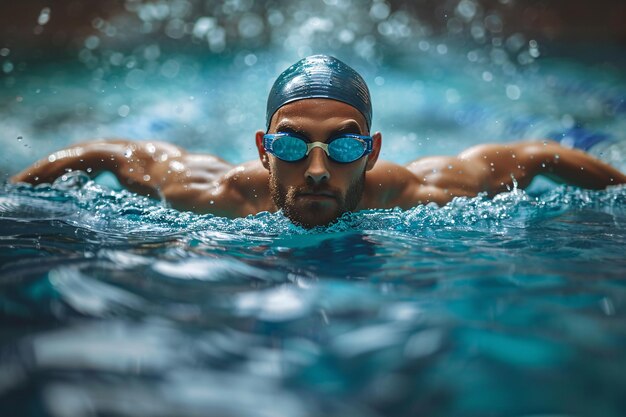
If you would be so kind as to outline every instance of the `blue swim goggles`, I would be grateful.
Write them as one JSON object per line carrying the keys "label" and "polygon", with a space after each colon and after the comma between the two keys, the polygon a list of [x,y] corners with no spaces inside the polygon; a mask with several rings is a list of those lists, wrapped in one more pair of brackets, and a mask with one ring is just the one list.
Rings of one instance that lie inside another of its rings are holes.
{"label": "blue swim goggles", "polygon": [[317,142],[309,142],[291,133],[278,133],[276,134],[265,134],[263,138],[263,146],[267,152],[274,155],[281,160],[289,162],[294,162],[299,161],[307,157],[311,150],[316,147],[323,149],[329,158],[334,161],[340,163],[350,163],[355,161],[367,154],[371,153],[373,140],[372,136],[365,136],[353,134],[343,134],[332,139],[329,143]]}

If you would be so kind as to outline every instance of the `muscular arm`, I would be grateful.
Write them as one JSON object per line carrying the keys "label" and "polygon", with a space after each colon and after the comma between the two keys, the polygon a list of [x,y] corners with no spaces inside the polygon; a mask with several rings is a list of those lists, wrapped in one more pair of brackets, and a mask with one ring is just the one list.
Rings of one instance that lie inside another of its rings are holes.
{"label": "muscular arm", "polygon": [[27,182],[35,184],[53,181],[64,173],[73,170],[83,170],[94,176],[103,171],[111,171],[121,183],[131,191],[150,196],[163,196],[174,208],[199,212],[209,212],[220,215],[240,215],[254,209],[245,206],[244,198],[238,190],[236,173],[228,174],[234,167],[219,158],[209,155],[191,154],[176,146],[163,142],[135,142],[123,140],[102,140],[77,144],[69,148],[58,151],[39,161],[10,179],[14,182]]}
{"label": "muscular arm", "polygon": [[556,181],[590,189],[602,189],[608,186],[626,183],[626,175],[609,165],[580,150],[565,148],[553,141],[529,141],[505,145],[480,145],[469,149],[459,154],[457,158],[464,164],[469,164],[479,166],[483,173],[483,191],[487,191],[491,195],[504,191],[512,185],[512,176],[518,183],[519,187],[524,188],[538,175],[544,175]]}
{"label": "muscular arm", "polygon": [[512,188],[514,178],[520,188],[525,188],[537,175],[543,175],[560,182],[591,189],[602,189],[610,185],[626,183],[626,176],[611,166],[579,150],[565,148],[552,141],[528,141],[509,144],[499,144],[479,145],[465,150],[456,157],[433,157],[425,158],[409,163],[406,167],[415,177],[398,199],[401,207],[424,203],[433,202],[445,204],[457,196],[474,196],[481,192],[485,192],[491,196]]}

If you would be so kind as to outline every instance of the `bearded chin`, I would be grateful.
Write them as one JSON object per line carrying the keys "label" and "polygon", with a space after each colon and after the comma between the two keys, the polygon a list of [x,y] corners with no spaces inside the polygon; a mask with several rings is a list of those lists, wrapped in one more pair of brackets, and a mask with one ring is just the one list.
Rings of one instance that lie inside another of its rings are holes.
{"label": "bearded chin", "polygon": [[271,198],[276,206],[281,209],[286,217],[289,218],[292,222],[305,228],[312,228],[318,226],[324,226],[333,222],[344,213],[352,211],[356,208],[362,196],[365,180],[365,172],[356,180],[350,185],[345,195],[337,196],[337,203],[334,210],[330,211],[326,210],[321,210],[320,207],[313,204],[308,208],[299,207],[297,200],[297,195],[300,189],[296,187],[286,187],[279,183],[273,172],[270,172],[269,185]]}

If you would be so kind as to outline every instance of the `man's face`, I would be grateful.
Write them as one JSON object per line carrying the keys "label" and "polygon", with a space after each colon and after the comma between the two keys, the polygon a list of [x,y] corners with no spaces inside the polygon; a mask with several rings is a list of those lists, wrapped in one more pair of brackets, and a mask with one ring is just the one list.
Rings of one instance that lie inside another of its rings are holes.
{"label": "man's face", "polygon": [[[372,153],[348,164],[338,163],[331,160],[321,148],[313,148],[305,159],[295,162],[285,162],[265,152],[262,145],[263,131],[258,131],[257,136],[257,147],[264,166],[268,169],[270,177],[270,192],[274,202],[290,220],[307,228],[328,224],[344,213],[356,209],[361,199],[365,180],[365,172],[373,167],[380,149],[380,133],[375,133]],[[327,142],[342,133],[348,133],[365,135],[369,134],[364,117],[359,111],[345,103],[328,99],[305,99],[284,105],[274,115],[270,124],[269,133],[296,133],[312,142]]]}

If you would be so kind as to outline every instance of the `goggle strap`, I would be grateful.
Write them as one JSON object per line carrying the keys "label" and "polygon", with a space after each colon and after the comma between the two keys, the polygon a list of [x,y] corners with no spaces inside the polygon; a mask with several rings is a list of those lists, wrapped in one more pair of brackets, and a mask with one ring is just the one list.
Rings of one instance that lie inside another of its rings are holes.
{"label": "goggle strap", "polygon": [[275,139],[275,137],[270,137],[267,135],[266,134],[263,138],[263,145],[267,152],[268,151],[269,153],[273,153],[273,143]]}

